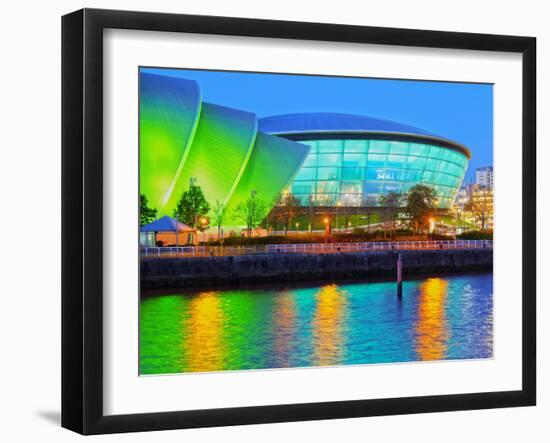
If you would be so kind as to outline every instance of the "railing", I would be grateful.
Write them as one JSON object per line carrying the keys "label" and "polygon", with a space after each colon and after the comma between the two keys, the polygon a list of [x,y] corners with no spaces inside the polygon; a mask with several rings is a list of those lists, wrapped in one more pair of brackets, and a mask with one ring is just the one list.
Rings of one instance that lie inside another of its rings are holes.
{"label": "railing", "polygon": [[493,242],[488,240],[452,240],[450,241],[415,241],[393,242],[375,242],[353,243],[327,243],[305,244],[292,244],[268,245],[267,252],[300,253],[318,253],[351,252],[401,250],[426,250],[449,249],[468,249],[493,248]]}
{"label": "railing", "polygon": [[446,240],[442,241],[420,241],[386,242],[340,243],[317,243],[260,245],[246,246],[197,246],[163,247],[141,247],[141,257],[194,257],[217,256],[231,256],[269,253],[273,254],[282,253],[306,253],[315,254],[396,250],[394,251],[411,250],[438,250],[461,249],[493,249],[493,240]]}

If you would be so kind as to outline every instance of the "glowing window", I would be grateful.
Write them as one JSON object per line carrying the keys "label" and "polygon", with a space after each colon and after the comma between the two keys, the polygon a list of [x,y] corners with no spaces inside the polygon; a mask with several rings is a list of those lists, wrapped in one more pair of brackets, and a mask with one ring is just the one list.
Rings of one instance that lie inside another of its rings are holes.
{"label": "glowing window", "polygon": [[389,153],[390,149],[390,142],[383,140],[373,140],[370,142],[369,149],[369,153],[376,153],[385,154]]}
{"label": "glowing window", "polygon": [[357,153],[362,153],[367,152],[369,145],[369,141],[367,140],[345,140],[344,144],[345,152],[348,153],[356,152]]}
{"label": "glowing window", "polygon": [[295,181],[312,180],[316,179],[315,178],[316,172],[316,168],[301,168],[295,178]]}
{"label": "glowing window", "polygon": [[321,167],[339,166],[341,161],[341,155],[337,154],[319,154],[318,157],[318,165]]}
{"label": "glowing window", "polygon": [[319,153],[341,153],[343,149],[343,141],[341,140],[322,140],[324,141],[319,141],[318,144],[317,148]]}

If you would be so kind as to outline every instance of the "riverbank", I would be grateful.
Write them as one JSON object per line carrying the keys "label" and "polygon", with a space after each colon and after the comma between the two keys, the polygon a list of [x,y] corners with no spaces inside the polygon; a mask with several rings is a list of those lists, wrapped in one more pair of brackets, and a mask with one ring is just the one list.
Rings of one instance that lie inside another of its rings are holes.
{"label": "riverbank", "polygon": [[[152,289],[237,286],[255,284],[312,281],[330,279],[345,279],[395,277],[397,260],[399,252],[389,251],[369,251],[325,254],[262,254],[221,257],[186,257],[158,259],[154,258],[142,258],[140,266],[141,289]],[[463,249],[454,250],[401,251],[405,277],[438,273],[453,273],[487,271],[492,271],[493,261],[493,249]]]}

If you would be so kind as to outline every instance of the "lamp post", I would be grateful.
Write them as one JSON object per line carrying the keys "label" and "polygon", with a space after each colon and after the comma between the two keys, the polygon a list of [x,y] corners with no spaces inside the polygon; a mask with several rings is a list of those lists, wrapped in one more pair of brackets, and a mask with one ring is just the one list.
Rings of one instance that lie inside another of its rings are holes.
{"label": "lamp post", "polygon": [[313,217],[313,211],[314,197],[311,193],[308,198],[309,200],[309,221],[308,230],[310,234],[312,233]]}
{"label": "lamp post", "polygon": [[340,228],[339,227],[339,208],[341,204],[340,201],[338,201],[336,207],[336,229]]}
{"label": "lamp post", "polygon": [[202,218],[201,216],[200,222],[202,227],[203,237],[203,242],[204,244],[206,239],[205,232],[205,227],[207,223],[207,219],[203,216]]}

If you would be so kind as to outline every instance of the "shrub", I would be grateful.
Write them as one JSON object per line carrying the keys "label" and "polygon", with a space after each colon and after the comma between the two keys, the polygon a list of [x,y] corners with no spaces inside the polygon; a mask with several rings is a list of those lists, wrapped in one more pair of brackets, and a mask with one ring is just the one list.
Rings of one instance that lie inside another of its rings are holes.
{"label": "shrub", "polygon": [[457,236],[457,239],[472,240],[493,240],[493,231],[491,230],[486,230],[484,231],[472,231],[466,232]]}
{"label": "shrub", "polygon": [[414,233],[412,229],[398,229],[395,231],[395,235],[400,236],[410,236],[414,235]]}

